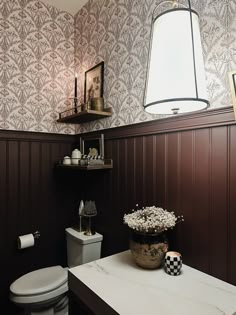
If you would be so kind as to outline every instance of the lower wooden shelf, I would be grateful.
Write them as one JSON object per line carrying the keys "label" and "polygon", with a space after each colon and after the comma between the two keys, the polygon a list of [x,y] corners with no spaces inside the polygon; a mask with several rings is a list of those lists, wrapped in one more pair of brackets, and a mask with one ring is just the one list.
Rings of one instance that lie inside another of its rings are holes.
{"label": "lower wooden shelf", "polygon": [[104,162],[104,164],[100,164],[76,165],[67,165],[61,164],[61,163],[56,165],[56,168],[63,169],[80,170],[87,170],[85,171],[94,170],[99,170],[112,169],[113,167],[113,161],[110,159],[105,159]]}

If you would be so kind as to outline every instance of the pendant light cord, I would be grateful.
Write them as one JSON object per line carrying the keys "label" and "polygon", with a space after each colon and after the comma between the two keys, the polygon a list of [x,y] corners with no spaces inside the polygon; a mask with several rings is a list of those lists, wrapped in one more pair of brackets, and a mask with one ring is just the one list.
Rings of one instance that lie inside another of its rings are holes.
{"label": "pendant light cord", "polygon": [[195,52],[194,40],[193,29],[193,21],[192,16],[191,5],[190,0],[188,0],[190,16],[191,35],[192,41],[192,47],[193,59],[194,75],[195,84],[196,94],[196,98],[198,98],[198,93],[197,80],[196,69]]}

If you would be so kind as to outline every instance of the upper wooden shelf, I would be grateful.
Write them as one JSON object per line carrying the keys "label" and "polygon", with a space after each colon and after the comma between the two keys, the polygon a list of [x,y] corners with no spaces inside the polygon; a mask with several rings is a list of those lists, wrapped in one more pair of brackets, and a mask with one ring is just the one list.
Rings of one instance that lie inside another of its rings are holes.
{"label": "upper wooden shelf", "polygon": [[58,119],[57,122],[64,123],[68,123],[72,124],[83,123],[95,120],[104,118],[109,117],[112,115],[112,110],[111,108],[107,108],[103,110],[105,111],[100,111],[88,109],[83,111],[77,112],[79,113],[74,113],[65,117],[61,118]]}

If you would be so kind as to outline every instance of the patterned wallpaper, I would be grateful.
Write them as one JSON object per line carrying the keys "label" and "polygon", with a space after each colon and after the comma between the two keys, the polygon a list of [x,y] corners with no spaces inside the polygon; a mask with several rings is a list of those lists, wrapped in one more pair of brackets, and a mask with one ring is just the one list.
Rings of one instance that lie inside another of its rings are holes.
{"label": "patterned wallpaper", "polygon": [[62,111],[65,107],[65,100],[70,94],[72,88],[74,72],[74,18],[70,14],[58,10],[39,1],[17,0],[0,0],[0,118],[0,129],[21,130],[56,133],[70,133],[74,134],[74,126],[58,124],[54,121],[58,118],[57,112]]}
{"label": "patterned wallpaper", "polygon": [[[76,133],[130,124],[155,119],[161,117],[145,113],[142,106],[150,30],[151,16],[154,6],[162,1],[144,0],[89,0],[87,4],[79,11],[75,18],[75,47],[76,67],[80,75],[80,96],[82,101],[84,71],[104,59],[105,64],[105,78],[104,95],[106,107],[113,107],[113,117],[77,126]],[[207,86],[211,108],[228,106],[232,103],[229,91],[228,71],[236,69],[236,2],[232,0],[196,0],[191,2],[194,8],[198,10],[200,17],[200,23],[206,70]]]}
{"label": "patterned wallpaper", "polygon": [[203,48],[204,52],[208,94],[212,109],[213,108],[232,105],[228,77],[228,72],[236,69],[236,0],[211,0],[203,1],[199,0],[200,6],[199,11],[201,18],[201,32]]}
{"label": "patterned wallpaper", "polygon": [[[163,0],[91,0],[76,14],[75,19],[69,14],[35,0],[0,0],[0,129],[21,130],[57,133],[77,133],[131,124],[154,119],[159,117],[145,113],[142,106],[150,30],[151,16],[154,6]],[[197,9],[200,15],[201,31],[205,62],[208,93],[212,108],[231,105],[231,100],[228,81],[228,71],[236,69],[236,2],[232,0],[192,0],[193,7]],[[104,94],[106,106],[113,109],[112,117],[76,126],[55,123],[59,112],[65,109],[65,100],[73,94],[74,56],[76,61],[76,70],[79,74],[79,97],[83,100],[84,71],[104,59],[105,64],[105,75]]]}

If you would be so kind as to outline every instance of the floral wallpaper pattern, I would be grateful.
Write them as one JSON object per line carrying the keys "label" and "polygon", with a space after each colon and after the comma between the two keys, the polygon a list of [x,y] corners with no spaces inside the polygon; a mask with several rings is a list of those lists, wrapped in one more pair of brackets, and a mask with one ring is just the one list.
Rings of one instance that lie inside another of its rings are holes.
{"label": "floral wallpaper pattern", "polygon": [[[72,134],[131,124],[154,119],[161,117],[145,113],[142,106],[150,33],[150,26],[152,11],[162,0],[90,0],[74,17],[68,13],[59,10],[40,1],[32,0],[0,0],[0,129],[21,130],[55,133],[65,133]],[[228,71],[236,69],[236,2],[232,0],[192,0],[192,5],[199,13],[206,72],[207,86],[211,109],[232,104],[228,80]],[[58,113],[66,108],[66,101],[73,93],[74,71],[79,72],[78,83],[79,100],[83,101],[84,72],[102,60],[105,62],[104,98],[106,107],[112,107],[113,113],[112,117],[76,126],[57,123]]]}
{"label": "floral wallpaper pattern", "polygon": [[208,96],[211,104],[211,108],[215,108],[219,107],[232,105],[232,101],[230,92],[228,76],[228,72],[236,69],[236,1],[232,0],[211,0],[203,1],[199,0],[199,11],[201,18],[201,32],[203,48],[205,60],[205,65],[207,81]]}
{"label": "floral wallpaper pattern", "polygon": [[21,130],[56,133],[70,133],[74,134],[74,126],[59,124],[54,121],[58,118],[58,112],[65,108],[65,100],[70,94],[73,82],[74,70],[74,18],[70,14],[58,10],[39,1],[17,0],[0,0],[0,118],[0,129]]}
{"label": "floral wallpaper pattern", "polygon": [[155,4],[153,0],[91,0],[80,10],[75,18],[75,46],[76,68],[80,71],[81,79],[80,84],[81,100],[83,96],[83,72],[103,59],[105,63],[104,79],[104,97],[106,107],[112,107],[113,114],[112,117],[77,126],[77,133],[94,130],[131,124],[136,122],[140,122],[152,119],[152,116],[147,114],[142,107],[146,64],[148,53],[151,15]]}
{"label": "floral wallpaper pattern", "polygon": [[[76,128],[77,133],[131,124],[154,119],[161,118],[144,112],[142,105],[143,101],[144,86],[149,43],[151,14],[156,4],[160,4],[161,0],[156,1],[150,0],[89,0],[87,4],[79,11],[75,18],[75,53],[76,67],[80,73],[81,80],[80,84],[81,100],[83,96],[83,72],[103,59],[105,63],[105,78],[104,95],[106,107],[112,107],[113,111],[112,117],[81,125]],[[199,12],[202,41],[205,61],[207,86],[211,108],[232,105],[228,80],[228,71],[236,69],[236,2],[232,0],[196,0],[191,2],[193,7]]]}

